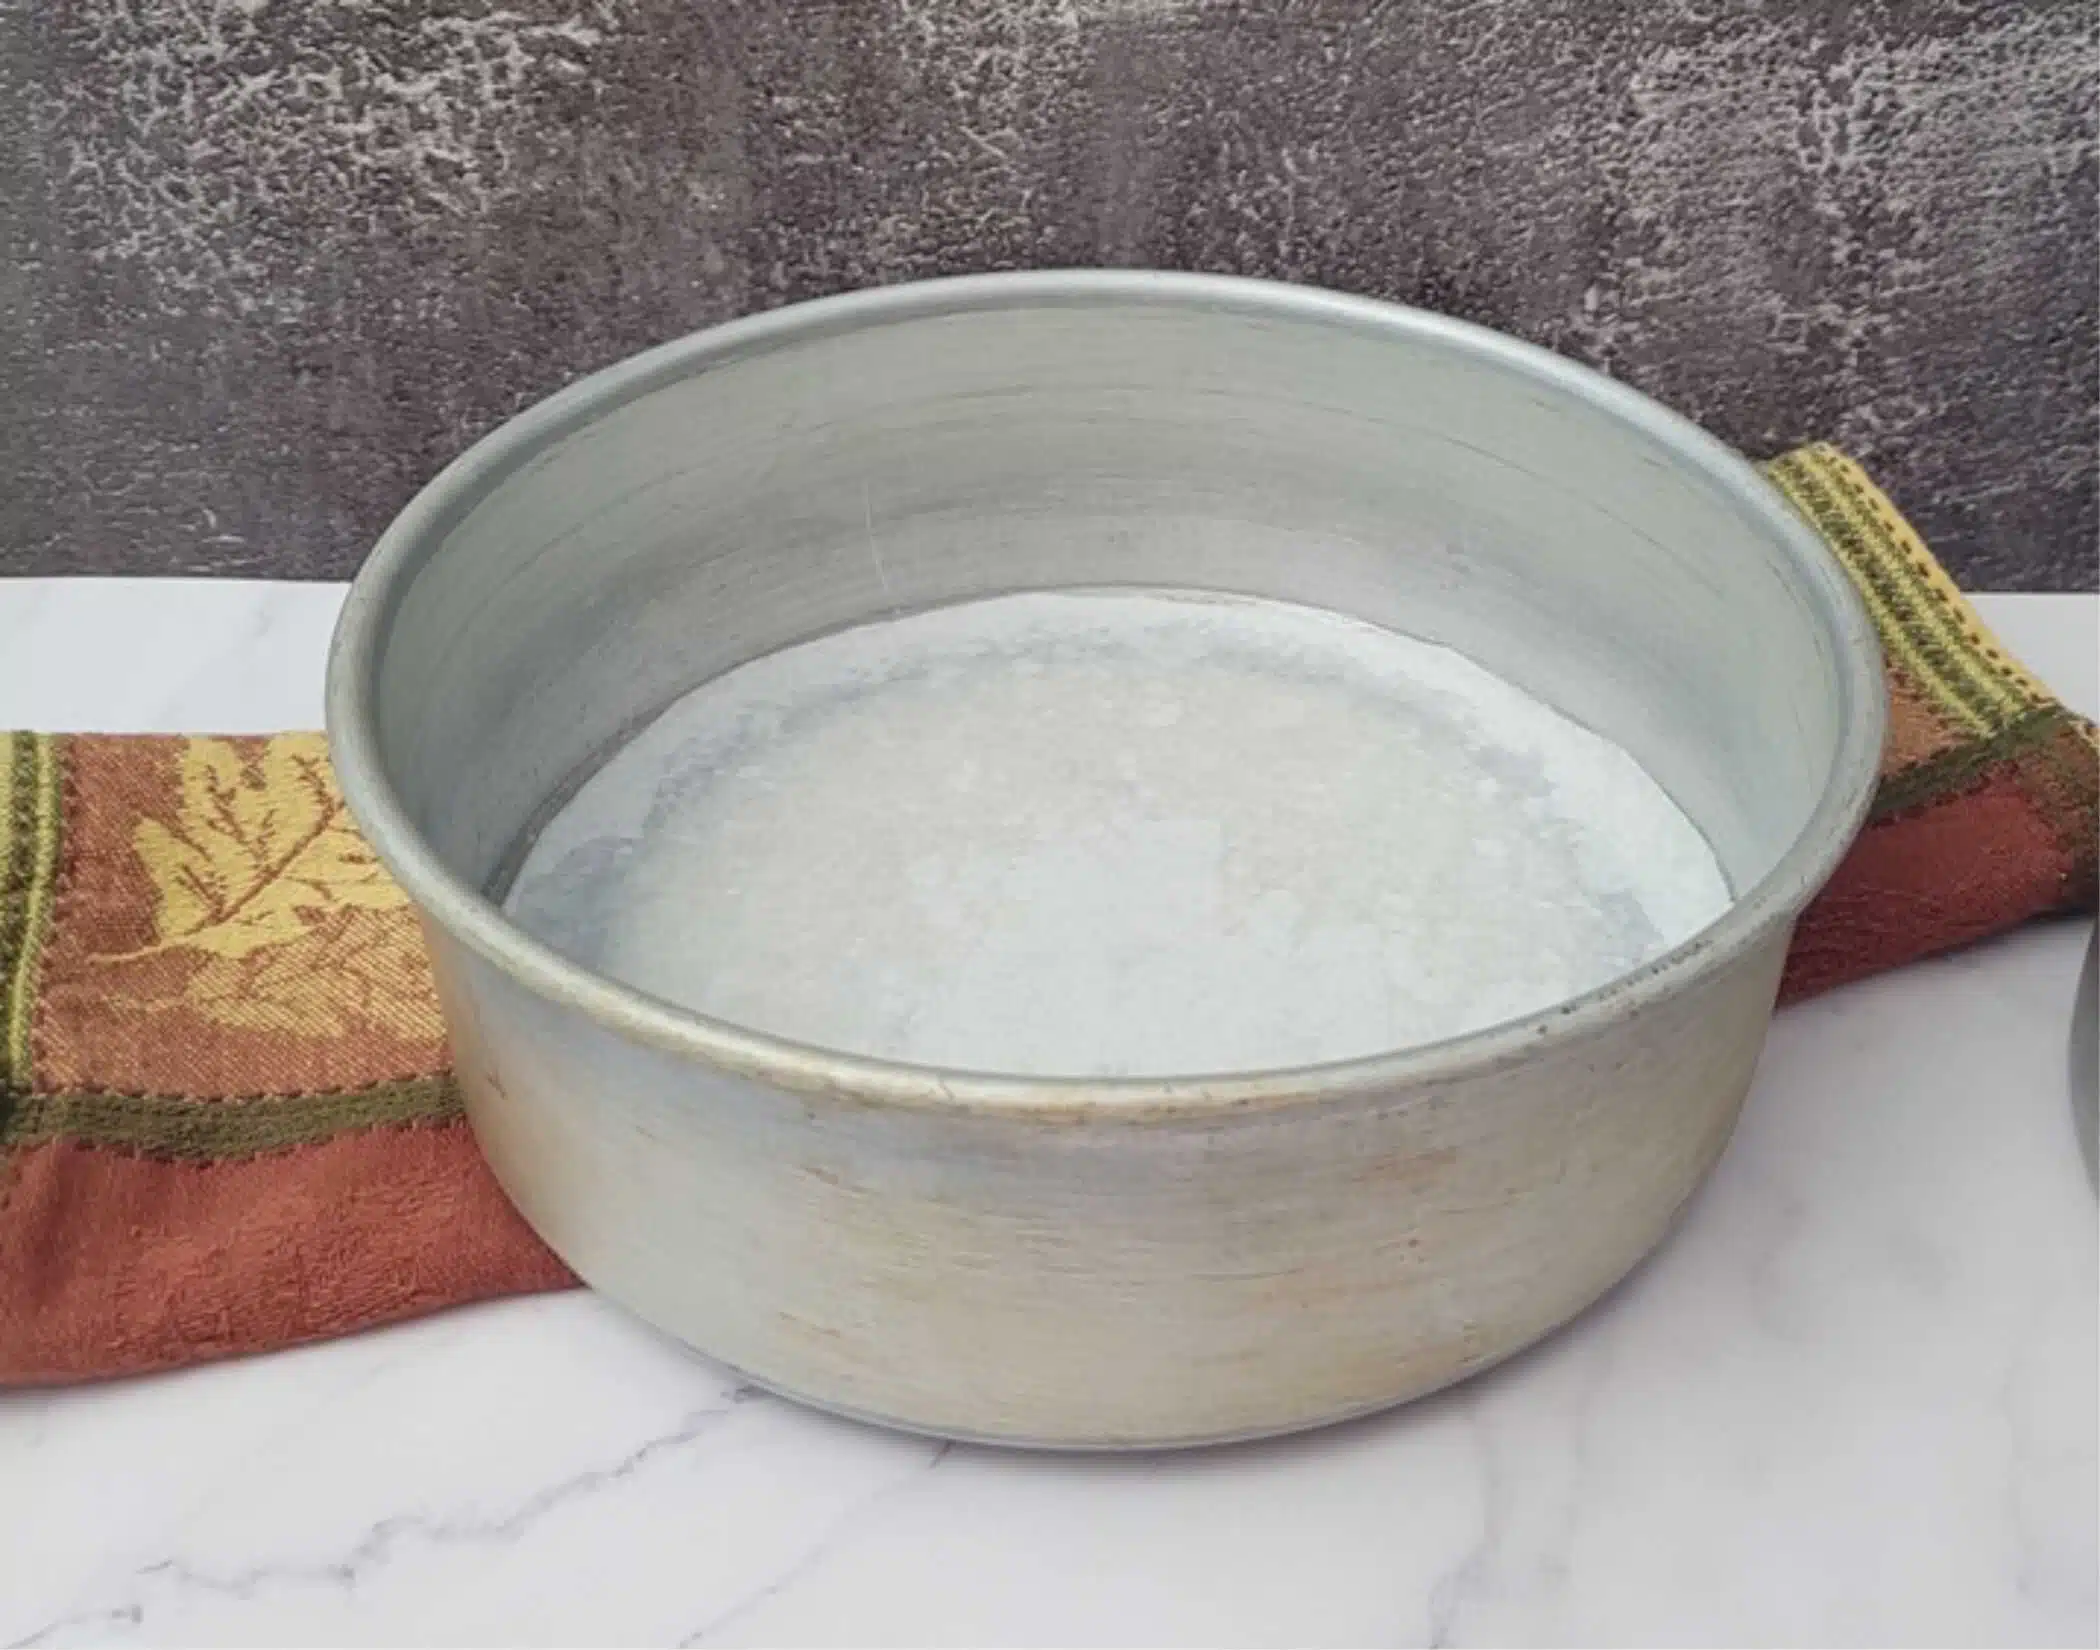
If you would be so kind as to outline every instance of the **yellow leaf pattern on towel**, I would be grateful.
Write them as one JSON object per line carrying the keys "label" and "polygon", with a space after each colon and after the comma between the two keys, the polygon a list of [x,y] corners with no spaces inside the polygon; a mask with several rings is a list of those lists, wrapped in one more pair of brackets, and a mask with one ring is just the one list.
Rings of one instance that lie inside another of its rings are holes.
{"label": "yellow leaf pattern on towel", "polygon": [[196,964],[180,989],[187,1006],[216,1023],[256,1030],[335,1037],[365,1026],[409,1037],[430,1036],[436,1028],[423,984],[428,966],[405,897],[356,830],[333,780],[320,735],[279,735],[247,749],[223,739],[188,740],[180,756],[175,817],[142,819],[133,842],[155,890],[155,940],[147,948],[102,959],[111,963],[184,953]]}

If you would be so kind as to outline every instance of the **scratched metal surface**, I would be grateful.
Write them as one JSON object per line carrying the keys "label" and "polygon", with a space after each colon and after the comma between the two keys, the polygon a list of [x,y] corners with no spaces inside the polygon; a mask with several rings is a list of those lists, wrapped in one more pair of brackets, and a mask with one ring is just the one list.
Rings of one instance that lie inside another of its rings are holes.
{"label": "scratched metal surface", "polygon": [[1027,265],[1154,265],[1282,276],[1426,304],[1508,329],[1620,374],[1755,454],[1822,434],[1863,455],[1963,580],[1997,588],[2093,588],[2099,414],[2093,8],[2035,0],[1776,0],[1730,7],[1699,0],[1313,0],[1289,6],[1193,0],[382,0],[356,6],[275,0],[0,0],[0,573],[92,571],[345,575],[414,487],[471,438],[568,379],[671,335],[787,299],[937,273]]}

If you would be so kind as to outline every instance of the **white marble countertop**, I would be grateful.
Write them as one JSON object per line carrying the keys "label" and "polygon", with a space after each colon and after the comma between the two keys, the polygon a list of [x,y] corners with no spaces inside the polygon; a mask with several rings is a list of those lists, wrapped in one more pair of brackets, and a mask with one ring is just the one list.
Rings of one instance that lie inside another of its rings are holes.
{"label": "white marble countertop", "polygon": [[[1737,1136],[1676,1237],[1602,1305],[1532,1352],[1460,1388],[1384,1416],[1288,1441],[1171,1456],[1061,1459],[937,1445],[837,1421],[747,1391],[610,1306],[583,1293],[483,1306],[331,1345],[99,1388],[0,1397],[0,1644],[112,1642],[1251,1643],[2093,1643],[2100,1630],[2095,1390],[2100,1380],[2100,1278],[2095,1209],[2067,1104],[2067,1030],[2087,924],[2042,926],[1782,1013]],[[322,652],[338,586],[0,582],[0,726],[239,731],[319,723]],[[2074,596],[1986,598],[1984,612],[2034,668],[2084,709],[2100,708],[2100,600]]]}

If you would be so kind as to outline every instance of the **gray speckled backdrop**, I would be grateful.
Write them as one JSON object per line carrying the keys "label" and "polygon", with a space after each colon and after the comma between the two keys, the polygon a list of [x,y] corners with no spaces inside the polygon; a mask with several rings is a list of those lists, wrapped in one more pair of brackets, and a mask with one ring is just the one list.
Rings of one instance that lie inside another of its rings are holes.
{"label": "gray speckled backdrop", "polygon": [[1825,434],[1866,458],[1961,578],[1991,588],[2095,585],[2096,36],[2092,6],[2041,0],[757,0],[0,0],[0,572],[83,570],[345,575],[413,487],[474,436],[574,375],[706,322],[803,296],[934,273],[1024,265],[1147,264],[1279,275],[1422,303],[1506,328],[1602,366],[1686,410],[1753,454]]}

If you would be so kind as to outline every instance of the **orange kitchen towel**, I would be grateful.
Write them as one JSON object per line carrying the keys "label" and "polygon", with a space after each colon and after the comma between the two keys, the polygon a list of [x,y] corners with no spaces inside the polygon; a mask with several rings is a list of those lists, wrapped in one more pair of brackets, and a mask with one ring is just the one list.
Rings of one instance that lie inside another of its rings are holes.
{"label": "orange kitchen towel", "polygon": [[[515,1214],[481,1160],[460,1111],[416,919],[347,817],[316,733],[257,738],[56,736],[0,734],[0,1383],[64,1382],[145,1371],[322,1338],[480,1298],[561,1287],[574,1279]],[[1819,445],[1777,459],[1768,472],[1832,545],[1866,595],[1885,644],[1893,719],[1874,816],[1858,845],[1800,924],[1782,991],[1794,998],[2051,913],[2093,907],[2099,778],[2093,727],[2057,704],[1992,638],[1890,503],[1845,456]]]}

